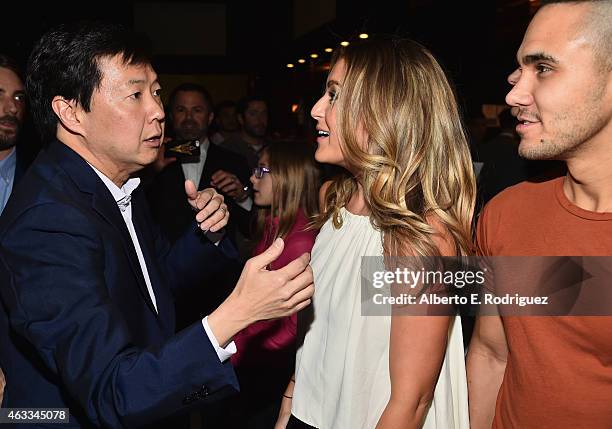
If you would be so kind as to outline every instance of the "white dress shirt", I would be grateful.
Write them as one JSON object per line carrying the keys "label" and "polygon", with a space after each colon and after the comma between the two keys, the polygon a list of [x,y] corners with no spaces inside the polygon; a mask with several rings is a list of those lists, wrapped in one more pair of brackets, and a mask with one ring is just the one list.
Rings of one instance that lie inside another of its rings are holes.
{"label": "white dress shirt", "polygon": [[[147,288],[149,294],[156,311],[158,311],[155,295],[152,287],[147,267],[132,220],[131,195],[134,190],[140,185],[140,178],[131,178],[124,184],[122,188],[117,187],[114,182],[90,164],[89,164],[100,178],[111,193],[118,205],[134,246]],[[223,362],[236,352],[236,347],[233,341],[223,349],[218,342],[208,324],[207,317],[202,320],[203,327],[221,362]]]}
{"label": "white dress shirt", "polygon": [[[198,187],[206,159],[208,150],[210,146],[210,142],[208,138],[206,138],[200,142],[200,160],[196,162],[181,163],[181,167],[185,177],[185,179],[190,180]],[[235,201],[237,205],[238,205],[247,211],[251,210],[253,205],[253,201],[250,196],[241,202]]]}

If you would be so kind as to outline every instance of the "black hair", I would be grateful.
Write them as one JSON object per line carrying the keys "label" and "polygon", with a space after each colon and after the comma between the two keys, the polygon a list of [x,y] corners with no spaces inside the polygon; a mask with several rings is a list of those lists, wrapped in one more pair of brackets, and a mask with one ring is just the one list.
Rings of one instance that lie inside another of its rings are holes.
{"label": "black hair", "polygon": [[241,98],[237,104],[236,111],[237,115],[244,116],[245,111],[247,110],[251,102],[263,102],[268,106],[267,100],[263,96],[257,95],[253,95]]}
{"label": "black hair", "polygon": [[171,113],[177,95],[179,91],[190,92],[197,92],[201,94],[205,101],[207,105],[209,112],[213,112],[213,101],[211,96],[209,92],[202,86],[198,84],[194,83],[186,82],[188,83],[183,83],[174,88],[168,99],[168,108]]}
{"label": "black hair", "polygon": [[215,113],[217,117],[221,111],[222,110],[228,108],[237,108],[237,104],[233,101],[229,100],[224,100],[220,102],[215,106]]}
{"label": "black hair", "polygon": [[143,37],[119,25],[101,22],[82,21],[71,25],[61,25],[47,32],[37,43],[29,58],[27,68],[26,91],[28,95],[32,116],[44,141],[54,138],[56,134],[58,119],[51,107],[52,99],[57,96],[76,101],[86,112],[90,111],[92,94],[100,85],[103,77],[99,65],[99,60],[104,57],[112,57],[120,55],[125,64],[133,65],[142,64],[151,64],[150,43]]}
{"label": "black hair", "polygon": [[16,61],[12,58],[4,54],[0,54],[0,67],[10,70],[17,75],[23,83],[24,78],[23,73],[21,68]]}

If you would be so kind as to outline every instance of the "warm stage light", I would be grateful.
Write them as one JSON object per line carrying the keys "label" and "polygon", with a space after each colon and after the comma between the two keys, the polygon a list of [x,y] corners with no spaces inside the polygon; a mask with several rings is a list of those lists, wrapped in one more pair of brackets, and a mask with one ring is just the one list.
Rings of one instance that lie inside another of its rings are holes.
{"label": "warm stage light", "polygon": [[362,39],[366,39],[370,36],[366,33],[361,33],[360,35],[359,33],[359,38]]}
{"label": "warm stage light", "polygon": [[294,66],[294,64],[290,63],[285,66],[288,68],[293,68]]}
{"label": "warm stage light", "polygon": [[343,41],[339,44],[344,47],[345,47],[349,45],[349,42],[347,41]]}
{"label": "warm stage light", "polygon": [[294,113],[298,110],[299,106],[298,104],[292,104],[291,107],[291,112]]}
{"label": "warm stage light", "polygon": [[309,55],[311,56],[310,57],[314,59],[318,58],[318,54],[314,53]]}
{"label": "warm stage light", "polygon": [[302,64],[305,63],[306,60],[301,58],[299,60],[298,58],[298,63]]}
{"label": "warm stage light", "polygon": [[324,51],[328,53],[334,52],[333,51],[333,49],[331,48],[325,48]]}

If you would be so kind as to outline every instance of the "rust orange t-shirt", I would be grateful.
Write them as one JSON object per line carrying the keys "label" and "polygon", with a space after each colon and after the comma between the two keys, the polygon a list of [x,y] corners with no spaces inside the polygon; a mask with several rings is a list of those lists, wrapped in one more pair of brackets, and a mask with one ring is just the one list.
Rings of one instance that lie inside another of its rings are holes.
{"label": "rust orange t-shirt", "polygon": [[[503,322],[509,350],[505,374],[497,399],[493,428],[502,429],[586,428],[591,429],[612,428],[612,317],[605,316],[581,317],[527,317],[504,317]],[[483,211],[478,222],[477,241],[483,254],[495,256],[612,256],[612,213],[597,213],[584,210],[572,204],[565,195],[563,189],[564,176],[556,179],[540,182],[525,182],[507,189],[492,200]]]}

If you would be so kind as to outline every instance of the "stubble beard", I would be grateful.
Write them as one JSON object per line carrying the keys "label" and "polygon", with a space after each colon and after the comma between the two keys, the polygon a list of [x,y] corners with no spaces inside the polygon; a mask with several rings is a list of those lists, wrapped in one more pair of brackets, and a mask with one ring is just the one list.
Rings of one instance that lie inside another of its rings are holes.
{"label": "stubble beard", "polygon": [[576,154],[584,143],[589,141],[607,126],[611,118],[606,118],[603,103],[603,91],[597,90],[592,93],[587,102],[583,103],[581,108],[573,112],[561,115],[557,115],[547,122],[551,124],[550,128],[558,131],[546,138],[540,138],[538,143],[529,143],[521,141],[519,145],[519,155],[529,160],[565,160]]}
{"label": "stubble beard", "polygon": [[8,136],[0,132],[0,151],[4,151],[10,149],[16,145],[17,139],[17,134],[16,134],[12,136]]}

